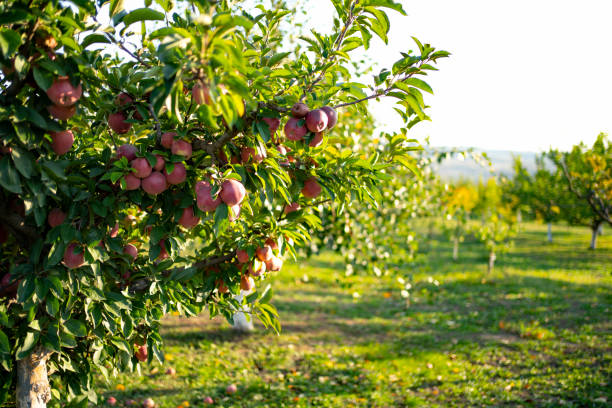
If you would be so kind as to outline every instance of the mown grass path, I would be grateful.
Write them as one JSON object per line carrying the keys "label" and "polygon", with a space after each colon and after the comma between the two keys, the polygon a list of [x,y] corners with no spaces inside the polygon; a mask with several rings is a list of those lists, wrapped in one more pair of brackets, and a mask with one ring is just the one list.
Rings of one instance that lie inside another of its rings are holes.
{"label": "mown grass path", "polygon": [[[274,280],[274,302],[281,315],[283,331],[280,337],[262,330],[250,335],[236,334],[223,320],[210,321],[206,316],[190,319],[169,316],[164,323],[167,365],[144,366],[143,375],[122,375],[108,384],[100,381],[99,386],[106,396],[114,395],[122,406],[129,399],[153,398],[160,407],[203,407],[203,396],[211,396],[219,407],[481,407],[607,407],[612,405],[612,236],[607,228],[596,251],[588,251],[589,231],[585,228],[555,227],[555,244],[546,244],[545,226],[526,223],[512,252],[499,258],[495,275],[485,278],[486,255],[476,242],[467,242],[461,246],[459,263],[451,260],[451,246],[441,237],[435,237],[422,248],[424,259],[413,271],[401,271],[411,285],[407,299],[399,294],[403,286],[395,277],[376,278],[369,276],[345,278],[341,255],[326,253],[305,262],[289,265]],[[225,396],[224,387],[231,383],[238,385],[238,394]],[[175,377],[163,374],[169,365],[177,370]]]}

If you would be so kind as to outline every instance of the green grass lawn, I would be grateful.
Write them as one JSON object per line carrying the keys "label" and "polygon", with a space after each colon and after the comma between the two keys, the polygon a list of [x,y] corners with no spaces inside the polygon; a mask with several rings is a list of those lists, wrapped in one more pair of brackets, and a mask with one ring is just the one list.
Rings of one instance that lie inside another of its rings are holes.
{"label": "green grass lawn", "polygon": [[[531,407],[607,407],[612,406],[612,235],[601,236],[597,251],[587,251],[590,235],[588,228],[554,227],[555,244],[546,244],[545,225],[526,224],[512,251],[498,258],[495,274],[485,278],[486,254],[475,241],[462,244],[458,263],[451,260],[451,246],[440,236],[421,246],[424,259],[414,270],[401,271],[407,281],[401,285],[396,277],[345,276],[341,255],[325,253],[302,263],[288,265],[272,280],[275,292],[273,302],[280,312],[283,329],[280,337],[259,327],[255,334],[237,334],[223,320],[210,320],[205,316],[194,318],[168,317],[164,324],[166,365],[143,366],[142,374],[121,375],[108,383],[99,380],[99,390],[107,396],[114,395],[122,406],[129,399],[153,398],[160,407],[203,406],[203,398],[210,395],[219,407],[463,407],[482,406]],[[238,385],[238,392],[230,397],[223,392],[229,383]],[[175,377],[163,374],[169,366],[176,368]],[[407,282],[411,284],[407,298],[400,295]]]}

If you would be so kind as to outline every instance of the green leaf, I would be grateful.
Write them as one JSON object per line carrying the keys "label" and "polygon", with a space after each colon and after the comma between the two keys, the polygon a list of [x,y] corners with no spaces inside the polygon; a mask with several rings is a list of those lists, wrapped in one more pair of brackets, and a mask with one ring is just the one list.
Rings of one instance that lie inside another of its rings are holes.
{"label": "green leaf", "polygon": [[101,34],[95,33],[93,33],[84,38],[81,44],[81,47],[84,48],[92,44],[99,43],[105,43],[110,44],[111,42],[107,37]]}
{"label": "green leaf", "polygon": [[84,323],[78,320],[72,319],[70,319],[64,323],[64,329],[69,333],[76,337],[84,337],[87,335],[87,331],[86,327]]}
{"label": "green leaf", "polygon": [[16,147],[13,147],[11,153],[15,166],[17,169],[24,177],[29,178],[31,177],[33,171],[33,167],[34,157],[26,150],[22,150]]}
{"label": "green leaf", "polygon": [[51,73],[47,71],[41,71],[38,67],[34,67],[33,71],[33,75],[36,83],[40,88],[46,91],[52,84],[53,82],[53,77]]}
{"label": "green leaf", "polygon": [[17,194],[22,194],[21,182],[19,174],[11,164],[8,156],[4,156],[0,161],[0,184],[7,190]]}
{"label": "green leaf", "polygon": [[109,10],[109,17],[111,18],[118,14],[119,12],[123,11],[124,7],[124,0],[111,0]]}
{"label": "green leaf", "polygon": [[399,12],[403,15],[405,16],[406,14],[401,4],[395,2],[391,0],[366,0],[363,5],[365,6],[369,6],[382,7],[389,8]]}
{"label": "green leaf", "polygon": [[0,331],[0,353],[3,354],[9,354],[10,352],[10,346],[8,338],[5,333],[1,330]]}
{"label": "green leaf", "polygon": [[164,20],[164,14],[149,8],[140,8],[130,12],[123,18],[123,22],[126,27],[136,22],[142,21],[159,20]]}
{"label": "green leaf", "polygon": [[70,334],[65,332],[61,332],[60,334],[61,344],[62,347],[71,348],[77,347],[77,343],[75,337]]}
{"label": "green leaf", "polygon": [[39,337],[39,333],[30,331],[26,335],[24,339],[23,344],[17,349],[16,356],[16,360],[20,360],[28,356],[38,341]]}
{"label": "green leaf", "polygon": [[10,29],[2,28],[0,31],[0,50],[4,56],[7,59],[13,56],[21,44],[21,37],[19,33]]}
{"label": "green leaf", "polygon": [[18,9],[15,5],[11,5],[12,9],[4,10],[0,16],[0,24],[5,25],[20,22],[24,22],[30,20],[33,16],[23,9]]}
{"label": "green leaf", "polygon": [[55,317],[59,310],[60,305],[58,299],[54,296],[51,295],[46,298],[45,303],[47,313],[51,316]]}
{"label": "green leaf", "polygon": [[432,88],[424,81],[418,78],[409,78],[404,81],[403,82],[409,85],[411,85],[415,87],[431,94],[433,94],[434,93]]}
{"label": "green leaf", "polygon": [[215,235],[218,236],[224,232],[229,225],[228,214],[228,208],[225,203],[221,203],[217,208],[215,212],[214,221],[214,227]]}

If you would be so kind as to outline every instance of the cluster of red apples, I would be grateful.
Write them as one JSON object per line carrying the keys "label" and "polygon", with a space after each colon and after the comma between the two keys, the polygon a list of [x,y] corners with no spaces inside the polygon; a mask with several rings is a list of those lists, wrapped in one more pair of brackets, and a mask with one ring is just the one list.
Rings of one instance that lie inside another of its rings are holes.
{"label": "cluster of red apples", "polygon": [[[73,86],[68,77],[63,76],[55,79],[53,83],[46,91],[48,97],[52,104],[47,108],[52,117],[61,120],[66,120],[72,117],[76,112],[76,104],[82,95],[82,89],[81,85]],[[64,131],[52,132],[50,134],[52,141],[51,148],[58,155],[62,155],[70,151],[74,142],[74,136],[71,130],[62,130]]]}

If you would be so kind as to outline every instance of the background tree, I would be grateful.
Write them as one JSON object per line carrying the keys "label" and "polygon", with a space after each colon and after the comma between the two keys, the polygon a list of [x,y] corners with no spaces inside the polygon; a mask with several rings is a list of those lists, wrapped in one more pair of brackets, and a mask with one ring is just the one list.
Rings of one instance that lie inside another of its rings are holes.
{"label": "background tree", "polygon": [[[332,1],[337,14],[329,36],[313,31],[300,39],[308,46],[288,52],[273,52],[282,37],[276,27],[293,16],[284,5],[268,10],[261,6],[249,15],[229,1],[145,1],[145,8],[127,9],[128,2],[110,1],[108,23],[99,15],[102,2],[82,1],[9,0],[0,4],[0,62],[2,66],[0,124],[2,155],[0,162],[0,246],[2,265],[0,328],[0,403],[15,398],[18,407],[43,407],[47,404],[81,406],[98,402],[91,386],[95,370],[107,377],[117,370],[136,370],[142,361],[163,360],[160,320],[169,311],[193,316],[206,308],[211,316],[222,314],[230,321],[240,305],[233,296],[242,288],[260,288],[242,300],[265,325],[280,329],[268,289],[261,290],[267,272],[281,269],[283,256],[294,255],[296,248],[307,244],[320,221],[312,209],[324,201],[347,205],[359,199],[373,204],[380,196],[377,189],[388,177],[386,170],[409,160],[410,145],[403,132],[389,138],[379,154],[363,157],[329,139],[337,119],[336,110],[367,114],[367,100],[385,96],[394,98],[407,127],[426,118],[421,90],[431,91],[421,77],[434,68],[432,64],[449,54],[416,41],[417,52],[405,52],[393,66],[373,76],[371,84],[357,82],[350,54],[353,50],[368,47],[373,34],[386,41],[389,28],[388,9],[406,14],[400,5],[389,0]],[[122,52],[122,58],[105,53],[109,44]]]}
{"label": "background tree", "polygon": [[451,240],[453,244],[453,260],[457,261],[459,256],[459,244],[464,241],[465,237],[470,232],[470,218],[472,209],[476,206],[478,197],[476,189],[469,182],[459,182],[454,185],[449,186],[443,199],[443,216],[442,227],[444,232]]}

